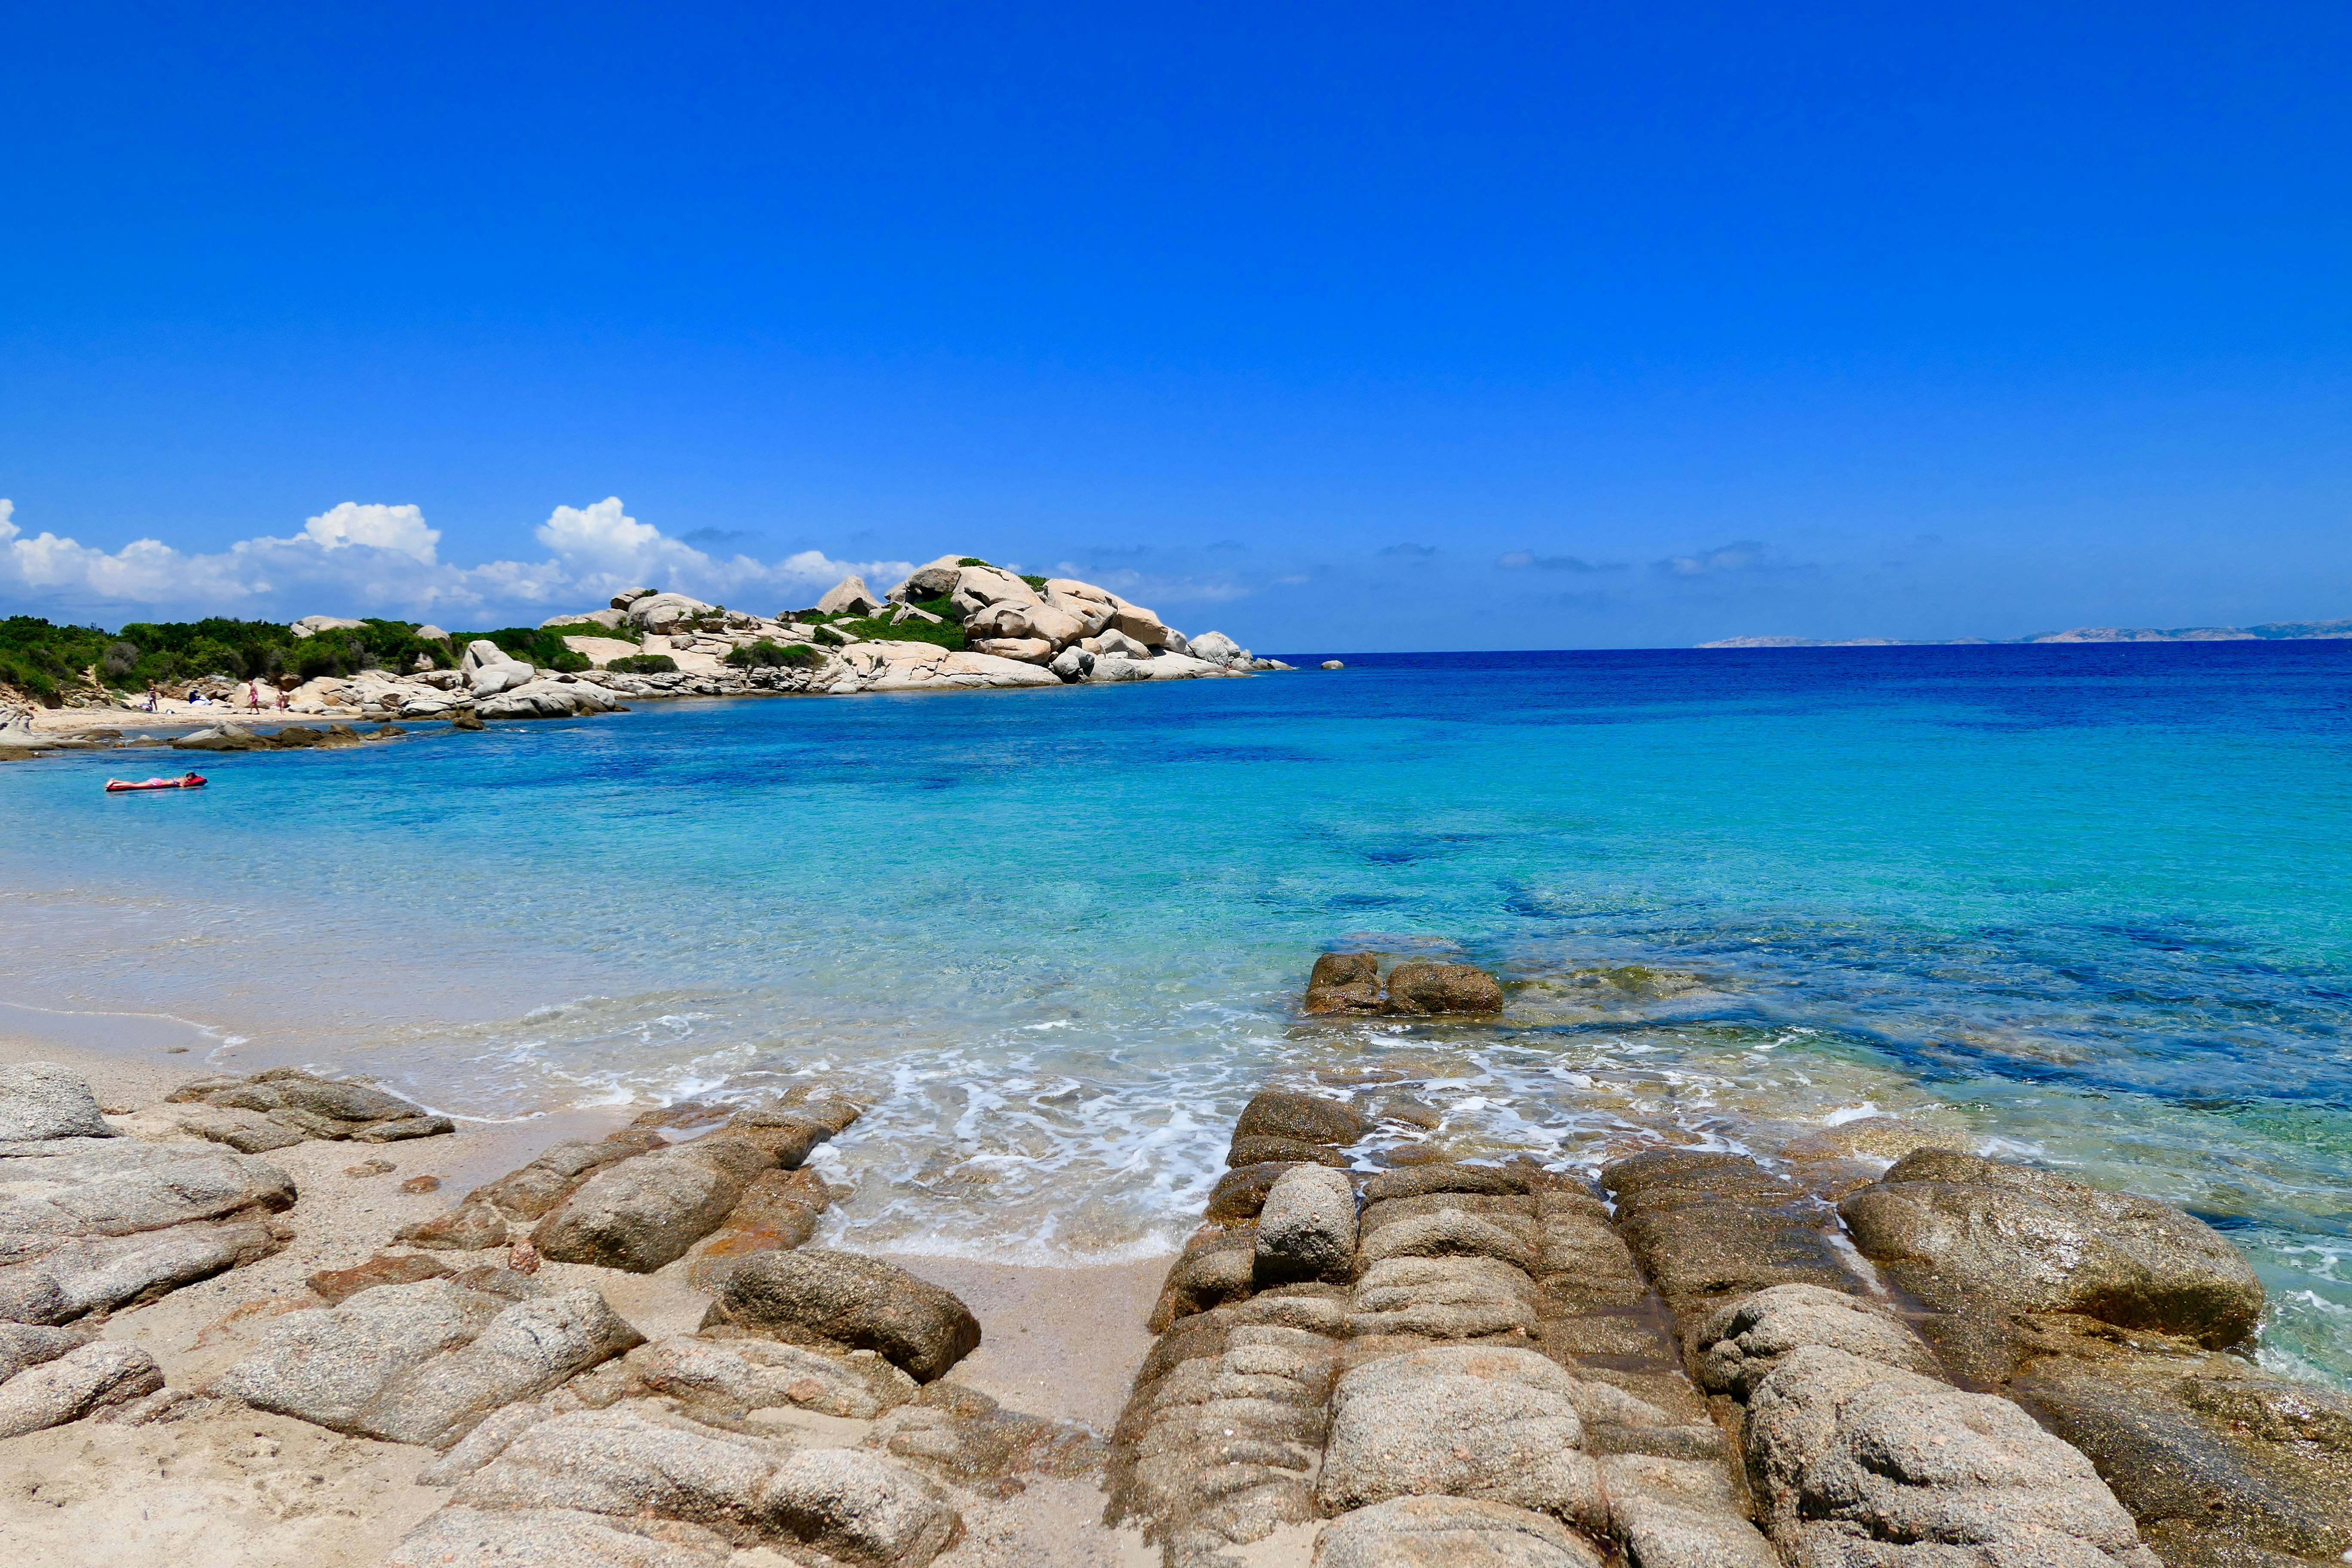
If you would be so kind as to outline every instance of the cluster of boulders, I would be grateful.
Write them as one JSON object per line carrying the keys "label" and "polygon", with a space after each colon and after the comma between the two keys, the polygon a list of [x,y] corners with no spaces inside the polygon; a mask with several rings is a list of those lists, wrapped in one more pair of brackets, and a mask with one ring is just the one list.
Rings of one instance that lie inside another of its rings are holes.
{"label": "cluster of boulders", "polygon": [[1628,1555],[1644,1568],[1772,1566],[1779,1559],[1749,1520],[1725,1436],[1685,1379],[1655,1300],[1597,1191],[1526,1162],[1498,1167],[1437,1162],[1365,1173],[1318,1161],[1267,1165],[1268,1137],[1323,1147],[1370,1125],[1360,1109],[1315,1094],[1269,1089],[1245,1108],[1205,1227],[1171,1268],[1154,1321],[1159,1332],[1114,1437],[1110,1519],[1139,1523],[1173,1568],[1210,1567],[1282,1526],[1324,1521],[1317,1563],[1373,1568],[1453,1562],[1588,1568]]}
{"label": "cluster of boulders", "polygon": [[385,1143],[453,1133],[455,1122],[365,1080],[327,1079],[299,1068],[279,1067],[247,1077],[223,1074],[202,1077],[179,1087],[158,1104],[110,1121],[118,1131],[148,1140],[201,1139],[224,1143],[243,1152],[258,1153],[287,1147],[308,1139]]}
{"label": "cluster of boulders", "polygon": [[274,1216],[293,1205],[296,1187],[284,1171],[258,1158],[205,1142],[152,1142],[120,1135],[79,1076],[60,1066],[39,1063],[0,1068],[0,1438],[101,1413],[141,1421],[165,1413],[183,1394],[164,1389],[163,1371],[146,1351],[94,1333],[108,1314],[277,1252],[291,1235]]}
{"label": "cluster of boulders", "polygon": [[1381,954],[1367,952],[1328,952],[1318,958],[1309,978],[1303,1008],[1309,1014],[1381,1014],[1422,1016],[1447,1015],[1493,1015],[1503,1010],[1504,997],[1499,982],[1492,973],[1470,964],[1410,960],[1393,962],[1383,977]]}
{"label": "cluster of boulders", "polygon": [[394,739],[407,732],[395,724],[385,723],[364,735],[347,724],[334,723],[323,730],[303,725],[285,725],[273,731],[257,731],[244,724],[226,721],[176,738],[168,742],[174,749],[221,752],[341,748],[364,744],[372,741]]}
{"label": "cluster of boulders", "polygon": [[[1605,1164],[1596,1184],[1526,1162],[1361,1169],[1372,1121],[1362,1108],[1317,1093],[1266,1091],[1245,1108],[1204,1226],[1171,1270],[1151,1325],[1159,1334],[1114,1439],[1112,1519],[1139,1522],[1174,1568],[1218,1563],[1284,1525],[1320,1525],[1319,1568],[1391,1568],[1455,1561],[1557,1568],[1630,1560],[1643,1568],[1958,1568],[2003,1565],[2320,1564],[2352,1550],[2352,1400],[2264,1375],[2239,1354],[2261,1309],[2262,1290],[2242,1256],[2191,1215],[2039,1171],[1929,1147],[1831,1204],[1737,1152],[1659,1149]],[[1891,1296],[1853,1248],[1886,1268],[1906,1294]]]}

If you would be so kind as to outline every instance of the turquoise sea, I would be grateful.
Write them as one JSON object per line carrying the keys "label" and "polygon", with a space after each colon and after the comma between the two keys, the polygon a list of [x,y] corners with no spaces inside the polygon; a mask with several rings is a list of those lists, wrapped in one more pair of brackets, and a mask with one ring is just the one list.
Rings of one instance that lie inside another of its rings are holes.
{"label": "turquoise sea", "polygon": [[[1345,673],[1037,691],[664,704],[614,719],[433,732],[362,752],[218,756],[201,795],[106,797],[104,775],[172,766],[157,752],[74,754],[0,771],[0,997],[19,1008],[168,1016],[205,1026],[198,1047],[227,1065],[292,1061],[373,1073],[445,1110],[500,1119],[569,1105],[747,1094],[815,1077],[873,1095],[877,1109],[824,1158],[857,1191],[834,1222],[854,1244],[1051,1262],[1132,1257],[1172,1247],[1198,1211],[1242,1100],[1273,1078],[1402,1083],[1444,1115],[1430,1140],[1473,1156],[1524,1150],[1566,1166],[1661,1139],[1773,1151],[1806,1133],[1877,1115],[1912,1116],[2195,1209],[2254,1256],[2273,1292],[2263,1354],[2279,1369],[2352,1382],[2352,643],[1350,657]],[[1519,984],[1501,1026],[1304,1022],[1294,1008],[1316,953],[1357,945],[1461,953]]]}

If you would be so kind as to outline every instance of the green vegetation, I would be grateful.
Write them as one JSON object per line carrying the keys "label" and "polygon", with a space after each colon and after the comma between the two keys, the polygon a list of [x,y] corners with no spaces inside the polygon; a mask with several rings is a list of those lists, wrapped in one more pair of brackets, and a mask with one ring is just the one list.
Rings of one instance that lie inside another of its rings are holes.
{"label": "green vegetation", "polygon": [[822,656],[806,644],[781,645],[771,639],[761,638],[747,647],[739,647],[725,656],[724,663],[741,669],[814,665],[822,662]]}
{"label": "green vegetation", "polygon": [[813,637],[815,642],[829,647],[844,647],[847,639],[828,622],[816,622]]}
{"label": "green vegetation", "polygon": [[984,567],[996,570],[992,563],[980,558],[966,557],[959,559],[958,565],[963,567]]}
{"label": "green vegetation", "polygon": [[961,651],[967,647],[964,629],[950,619],[936,623],[912,618],[896,624],[876,617],[841,620],[834,624],[855,637],[870,640],[889,640],[932,643],[953,651]]}
{"label": "green vegetation", "polygon": [[1048,579],[1041,574],[1020,574],[1021,580],[1041,595],[1045,592]]}
{"label": "green vegetation", "polygon": [[582,622],[544,628],[559,637],[590,637],[642,643],[644,635],[642,629],[624,623],[614,627],[608,627],[593,622]]}
{"label": "green vegetation", "polygon": [[612,672],[625,674],[644,674],[674,673],[678,668],[674,658],[665,654],[627,656],[611,660],[606,667]]}
{"label": "green vegetation", "polygon": [[16,616],[0,623],[0,680],[53,706],[95,666],[98,680],[111,689],[137,691],[152,681],[165,688],[217,675],[237,681],[259,679],[283,684],[377,668],[405,672],[419,668],[447,668],[456,662],[453,646],[415,637],[415,624],[370,618],[358,627],[331,629],[303,638],[279,623],[215,617],[191,623],[131,623],[111,636],[99,627],[58,626],[38,617]]}
{"label": "green vegetation", "polygon": [[460,651],[470,641],[486,638],[509,655],[541,668],[551,668],[560,672],[576,672],[593,668],[590,658],[569,648],[563,642],[564,628],[537,628],[508,627],[490,631],[453,634],[452,646]]}

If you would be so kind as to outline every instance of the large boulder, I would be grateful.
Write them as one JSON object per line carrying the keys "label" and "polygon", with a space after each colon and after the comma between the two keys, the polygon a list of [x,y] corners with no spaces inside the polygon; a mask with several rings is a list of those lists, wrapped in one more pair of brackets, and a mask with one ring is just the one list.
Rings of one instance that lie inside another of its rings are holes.
{"label": "large boulder", "polygon": [[1372,1014],[1380,1011],[1381,989],[1377,955],[1367,952],[1326,952],[1318,958],[1311,973],[1305,998],[1304,1010],[1310,1015],[1340,1014]]}
{"label": "large boulder", "polygon": [[981,1343],[981,1326],[968,1308],[951,1293],[883,1260],[829,1249],[804,1248],[756,1255],[730,1274],[706,1320],[706,1327],[730,1325],[803,1342],[816,1342],[875,1350],[922,1383],[934,1382]]}
{"label": "large boulder", "polygon": [[602,1171],[538,1222],[531,1237],[541,1255],[558,1261],[593,1264],[647,1273],[678,1258],[724,1221],[748,1185],[764,1169],[773,1169],[773,1159],[752,1144],[739,1140],[709,1138],[621,1163]]}
{"label": "large boulder", "polygon": [[314,615],[302,617],[291,623],[289,628],[299,637],[309,638],[322,631],[337,629],[344,630],[362,629],[366,624],[362,620],[322,615]]}
{"label": "large boulder", "polygon": [[1165,622],[1151,610],[1118,600],[1109,624],[1110,629],[1121,634],[1148,649],[1166,648],[1174,635]]}
{"label": "large boulder", "polygon": [[2075,1313],[2123,1327],[2179,1334],[2216,1349],[2236,1344],[2252,1332],[2263,1307],[2263,1289],[2243,1255],[2200,1220],[2155,1200],[2101,1190],[2049,1172],[1931,1147],[1906,1156],[1876,1184],[1848,1195],[1839,1209],[1861,1249],[1931,1303],[1951,1310],[1971,1301],[2008,1312]]}
{"label": "large boulder", "polygon": [[1772,1287],[1717,1309],[1702,1326],[1695,1342],[1698,1354],[1698,1381],[1709,1392],[1747,1398],[1786,1355],[1806,1345],[1832,1348],[1864,1360],[1927,1376],[1937,1375],[1937,1364],[1926,1345],[1892,1315],[1854,1296],[1809,1284],[1787,1284]]}
{"label": "large boulder", "polygon": [[1370,1265],[1359,1279],[1347,1307],[1346,1326],[1349,1335],[1408,1334],[1440,1340],[1465,1340],[1508,1334],[1533,1335],[1538,1327],[1538,1289],[1528,1274],[1514,1265],[1488,1257],[1413,1257],[1392,1258]]}
{"label": "large boulder", "polygon": [[22,1323],[59,1324],[156,1300],[169,1291],[272,1255],[283,1247],[288,1236],[268,1223],[248,1221],[218,1225],[194,1223],[129,1234],[76,1238],[29,1260],[0,1268],[0,1318]]}
{"label": "large boulder", "polygon": [[0,1067],[0,1142],[29,1142],[68,1137],[104,1138],[115,1135],[80,1074],[60,1064],[35,1062]]}
{"label": "large boulder", "polygon": [[1769,1531],[1799,1561],[1868,1563],[1885,1559],[1836,1554],[1844,1542],[1922,1542],[1983,1550],[1982,1561],[2158,1567],[2132,1521],[2084,1456],[2040,1426],[2019,1406],[1994,1395],[1961,1392],[1939,1382],[1821,1346],[1806,1345],[1790,1352],[1757,1386],[1744,1423],[1749,1467]]}
{"label": "large boulder", "polygon": [[853,574],[844,578],[820,598],[814,609],[825,616],[869,616],[879,613],[885,603],[869,591],[862,576]]}
{"label": "large boulder", "polygon": [[[453,1505],[484,1516],[563,1521],[593,1546],[597,1542],[575,1521],[603,1518],[633,1526],[682,1524],[739,1547],[770,1544],[864,1568],[924,1568],[958,1530],[958,1517],[936,1487],[892,1461],[869,1452],[838,1448],[788,1449],[760,1437],[726,1432],[633,1405],[555,1416],[522,1430],[495,1458],[459,1483]],[[394,1563],[440,1563],[413,1538]],[[513,1558],[519,1562],[580,1562],[569,1553]],[[441,1535],[429,1520],[417,1536]]]}
{"label": "large boulder", "polygon": [[1190,640],[1189,650],[1192,656],[1220,667],[1248,668],[1253,661],[1249,650],[1242,647],[1225,634],[1213,630]]}
{"label": "large boulder", "polygon": [[715,1340],[680,1335],[629,1352],[625,1364],[639,1384],[663,1394],[737,1415],[757,1409],[799,1407],[845,1418],[872,1419],[916,1397],[919,1386],[907,1373],[874,1352],[836,1352],[742,1335]]}
{"label": "large boulder", "polygon": [[170,1118],[184,1130],[242,1148],[261,1143],[258,1129],[247,1121],[181,1116],[178,1107],[196,1105],[249,1113],[307,1138],[385,1142],[454,1132],[454,1122],[369,1082],[324,1079],[297,1068],[280,1067],[245,1079],[226,1075],[196,1079],[175,1089],[152,1117],[156,1122]]}
{"label": "large boulder", "polygon": [[189,1223],[279,1212],[293,1205],[296,1185],[285,1172],[258,1158],[209,1144],[146,1142],[135,1140],[67,1138],[0,1149],[0,1265],[34,1259],[78,1237],[132,1235]]}
{"label": "large boulder", "polygon": [[215,1378],[212,1392],[348,1434],[446,1448],[502,1405],[535,1396],[645,1342],[590,1289],[544,1292],[512,1276],[519,1300],[446,1278],[364,1289],[338,1306],[289,1313],[265,1326],[260,1349]]}
{"label": "large boulder", "polygon": [[96,1341],[20,1372],[0,1385],[0,1440],[73,1421],[104,1406],[124,1404],[163,1387],[163,1371],[147,1351],[120,1341]]}
{"label": "large boulder", "polygon": [[1317,1492],[1322,1506],[1335,1511],[1403,1496],[1438,1494],[1485,1499],[1585,1521],[1605,1521],[1606,1504],[1592,1459],[1581,1451],[1583,1434],[1569,1373],[1537,1352],[1482,1346],[1443,1346],[1376,1359],[1341,1375],[1334,1390],[1330,1435]]}
{"label": "large boulder", "polygon": [[1277,1137],[1333,1145],[1347,1145],[1359,1141],[1370,1129],[1370,1121],[1351,1104],[1314,1094],[1290,1090],[1265,1089],[1254,1096],[1245,1105],[1236,1123],[1234,1138]]}
{"label": "large boulder", "polygon": [[892,602],[934,599],[950,594],[954,589],[962,568],[961,556],[951,554],[940,557],[917,569],[899,584],[888,591],[886,597]]}
{"label": "large boulder", "polygon": [[688,624],[716,613],[716,606],[681,594],[657,593],[635,600],[625,606],[630,625],[646,631],[659,634],[671,633]]}
{"label": "large boulder", "polygon": [[1261,1211],[1254,1263],[1255,1279],[1269,1284],[1306,1279],[1346,1280],[1352,1273],[1359,1227],[1355,1192],[1345,1173],[1318,1164],[1291,1165],[1271,1186]]}
{"label": "large boulder", "polygon": [[514,657],[490,640],[484,638],[470,641],[461,654],[459,667],[460,672],[469,678],[485,668],[519,663]]}
{"label": "large boulder", "polygon": [[1388,994],[1382,1011],[1408,1015],[1492,1014],[1502,1011],[1504,1000],[1498,981],[1487,972],[1468,964],[1408,962],[1396,964],[1388,975]]}

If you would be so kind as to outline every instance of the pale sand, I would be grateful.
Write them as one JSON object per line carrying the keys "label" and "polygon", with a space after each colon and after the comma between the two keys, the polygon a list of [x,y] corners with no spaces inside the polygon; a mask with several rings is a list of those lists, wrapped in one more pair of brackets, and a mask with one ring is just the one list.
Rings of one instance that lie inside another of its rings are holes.
{"label": "pale sand", "polygon": [[[424,1448],[341,1436],[304,1423],[233,1406],[175,1423],[132,1428],[85,1421],[0,1443],[0,1561],[15,1568],[367,1568],[447,1495],[411,1479],[436,1457]],[[565,1137],[596,1136],[626,1120],[625,1110],[551,1116],[387,1147],[310,1142],[266,1155],[294,1176],[301,1197],[286,1216],[297,1237],[278,1255],[116,1316],[102,1331],[148,1348],[173,1386],[193,1388],[250,1351],[256,1329],[276,1312],[317,1304],[304,1281],[316,1270],[353,1266],[384,1248],[397,1226],[441,1211],[457,1196]],[[897,1255],[894,1262],[961,1295],[982,1323],[983,1345],[949,1375],[1018,1411],[1084,1423],[1107,1437],[1150,1337],[1143,1327],[1166,1262],[1061,1270]],[[1102,1527],[1103,1494],[1090,1482],[1033,1479],[1017,1498],[966,1506],[967,1538],[938,1561],[939,1568],[1144,1568],[1160,1559],[1133,1531]],[[0,1034],[0,1062],[60,1060],[82,1071],[105,1109],[115,1113],[153,1102],[203,1068],[152,1042],[121,1056],[90,1049],[85,1017],[70,1040]],[[679,1265],[650,1276],[549,1263],[543,1278],[592,1284],[649,1339],[692,1331],[710,1300],[684,1284]],[[421,1173],[443,1178],[436,1193],[403,1194],[397,1184]],[[394,1172],[354,1178],[344,1170],[373,1157],[394,1162]],[[739,1552],[738,1568],[783,1563],[772,1552]]]}

